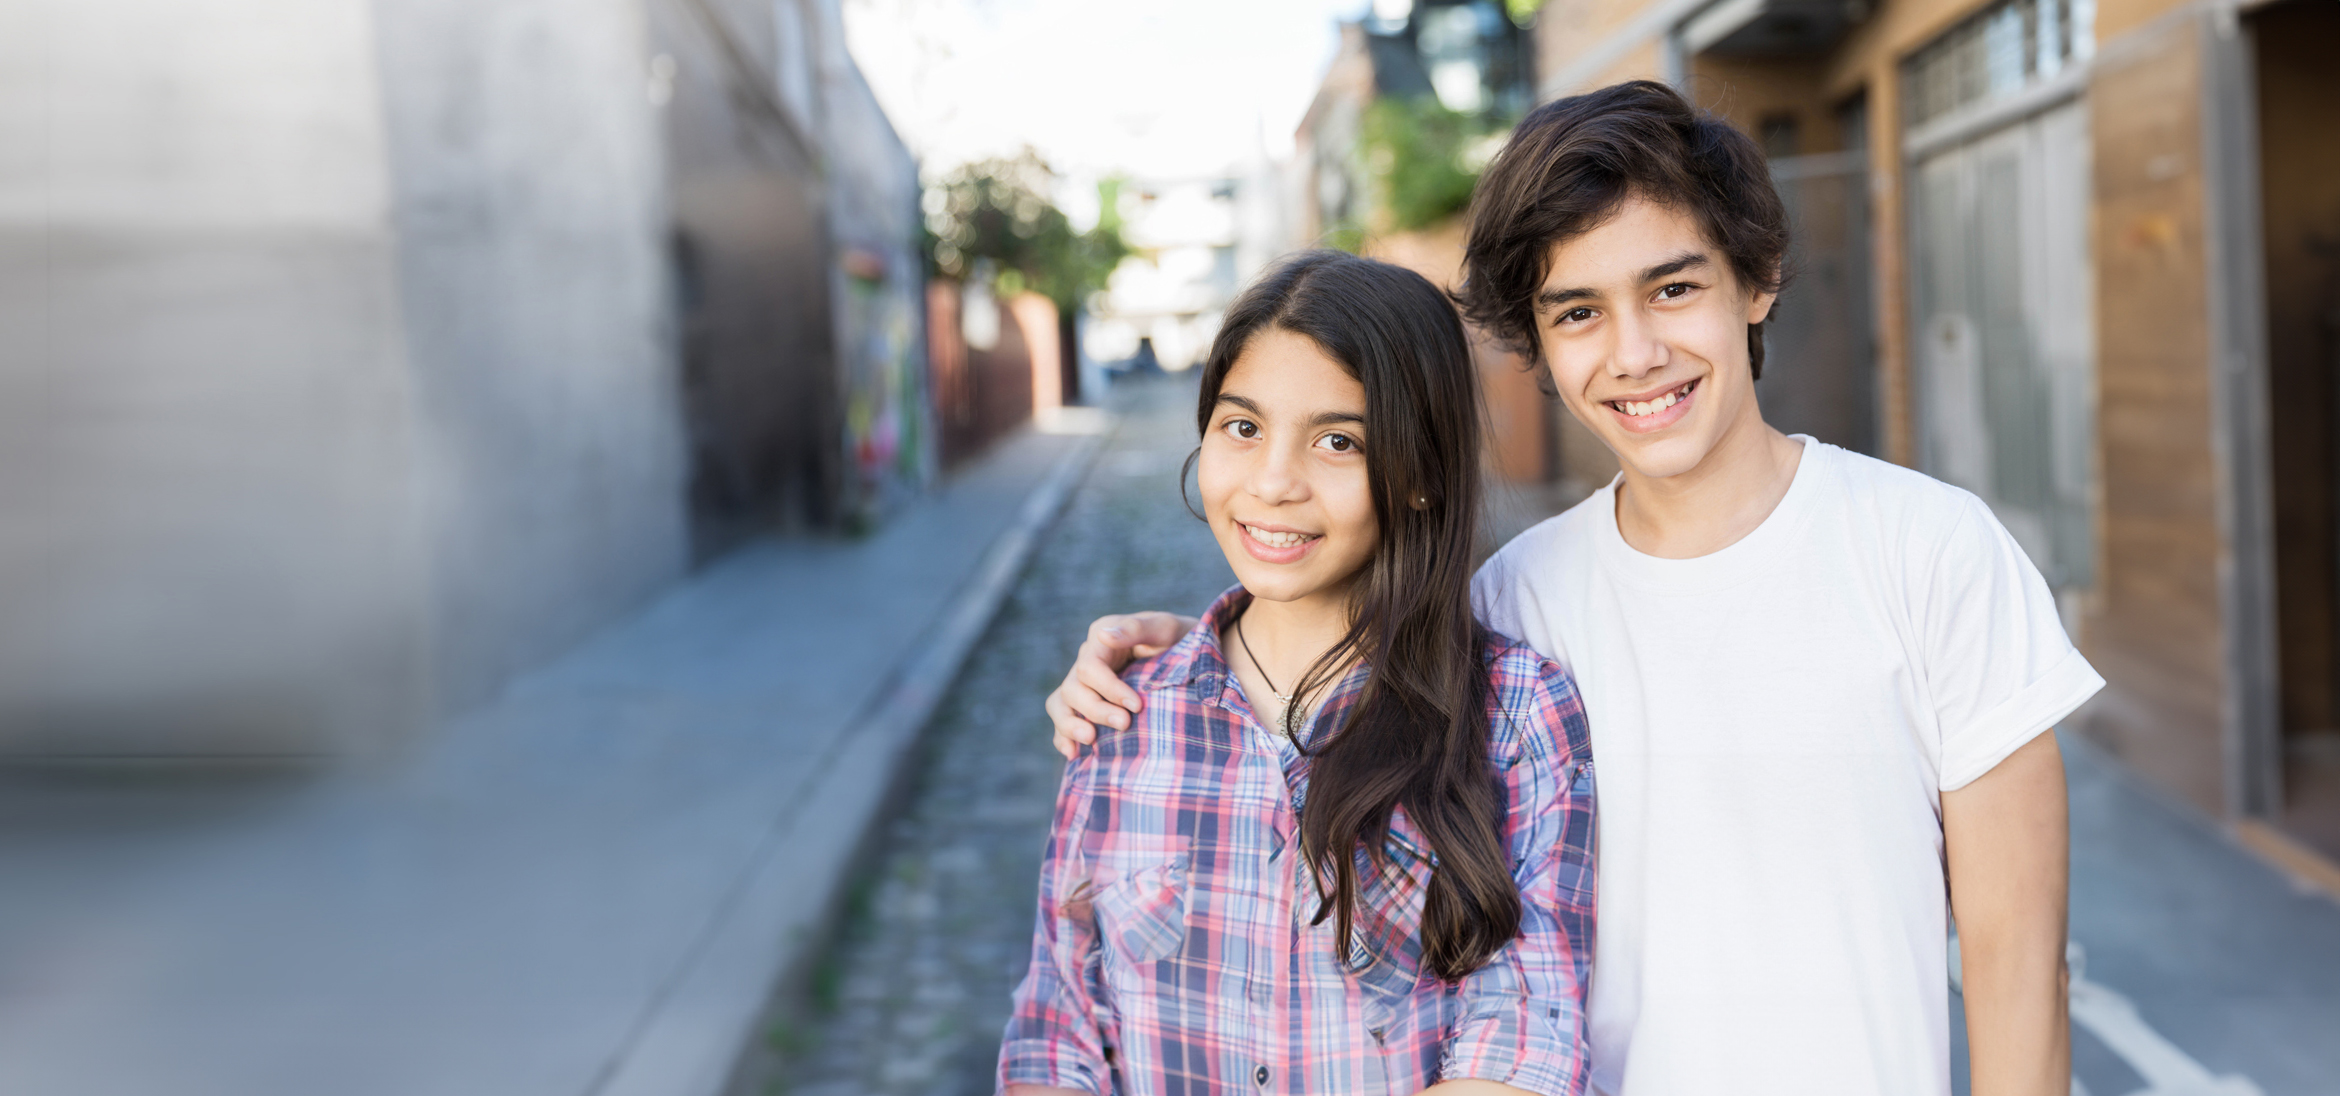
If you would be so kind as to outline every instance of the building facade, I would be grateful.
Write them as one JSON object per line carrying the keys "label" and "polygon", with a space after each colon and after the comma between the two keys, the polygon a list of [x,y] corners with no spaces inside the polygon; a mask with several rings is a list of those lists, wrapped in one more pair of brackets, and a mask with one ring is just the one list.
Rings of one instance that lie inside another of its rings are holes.
{"label": "building facade", "polygon": [[2143,776],[2270,847],[2340,854],[2340,706],[2335,615],[2334,367],[2340,356],[2340,74],[2312,59],[2340,53],[2340,8],[2314,0],[1547,0],[1538,15],[1539,96],[1547,100],[1634,77],[1668,81],[1757,138],[1769,153],[1799,239],[1760,395],[1773,422],[1922,469],[1985,498],[2056,588],[2069,628],[2111,685],[2074,723]]}
{"label": "building facade", "polygon": [[[706,548],[694,521],[709,456],[741,433],[814,437],[830,456],[831,512],[852,503],[856,454],[913,484],[923,345],[917,334],[920,269],[910,252],[916,173],[834,46],[794,55],[771,47],[788,2],[721,9],[710,0],[235,0],[193,7],[152,0],[37,1],[0,7],[0,500],[0,753],[46,755],[379,753],[448,710],[464,707],[675,581]],[[743,100],[809,84],[819,129],[818,170],[710,172],[696,87]],[[754,310],[787,314],[732,340],[718,373],[744,358],[768,374],[824,377],[805,425],[794,394],[762,402],[746,423],[711,421],[682,346]],[[712,210],[775,209],[721,259],[747,269],[815,272],[803,300],[691,263]],[[743,51],[722,78],[678,26],[729,23]],[[799,19],[815,44],[835,5],[804,0]],[[718,321],[691,302],[728,295],[737,307]]]}

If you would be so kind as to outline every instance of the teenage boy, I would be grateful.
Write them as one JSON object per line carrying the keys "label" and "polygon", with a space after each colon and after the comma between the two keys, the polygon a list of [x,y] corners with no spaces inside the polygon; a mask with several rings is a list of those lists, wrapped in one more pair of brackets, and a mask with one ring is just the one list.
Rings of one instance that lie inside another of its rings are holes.
{"label": "teenage boy", "polygon": [[[1753,391],[1787,244],[1786,218],[1758,148],[1663,85],[1635,81],[1547,105],[1530,114],[1482,179],[1474,204],[1461,303],[1474,322],[1544,364],[1566,407],[1617,454],[1623,473],[1583,503],[1519,536],[1482,568],[1473,591],[1483,620],[1573,669],[1587,707],[1599,784],[1601,839],[1591,1017],[1595,1090],[1620,1096],[1946,1096],[1949,1090],[1946,911],[1957,919],[1975,1096],[2065,1096],[2071,1090],[2065,989],[2066,799],[2052,726],[2103,685],[2065,636],[2045,582],[1987,508],[1971,495],[1916,473],[1767,426]],[[1175,642],[1191,623],[1165,613],[1100,619],[1049,707],[1063,750],[1093,740],[1095,722],[1123,728],[1139,701],[1112,668]]]}

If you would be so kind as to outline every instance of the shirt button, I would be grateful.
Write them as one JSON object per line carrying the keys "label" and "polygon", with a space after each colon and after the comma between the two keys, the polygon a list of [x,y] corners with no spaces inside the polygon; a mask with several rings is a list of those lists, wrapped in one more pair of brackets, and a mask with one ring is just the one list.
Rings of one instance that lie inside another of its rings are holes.
{"label": "shirt button", "polygon": [[1255,1070],[1254,1078],[1257,1084],[1261,1086],[1267,1085],[1269,1081],[1270,1073],[1266,1066],[1262,1065]]}

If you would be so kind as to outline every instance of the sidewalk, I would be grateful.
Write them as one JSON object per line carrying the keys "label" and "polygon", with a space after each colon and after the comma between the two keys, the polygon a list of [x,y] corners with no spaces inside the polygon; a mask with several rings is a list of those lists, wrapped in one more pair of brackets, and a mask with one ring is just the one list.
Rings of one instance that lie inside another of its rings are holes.
{"label": "sidewalk", "polygon": [[[2149,787],[2084,738],[2060,732],[2071,799],[2072,841],[2070,941],[2074,980],[2072,1007],[2075,1096],[2325,1096],[2340,1091],[2340,1025],[2340,900],[2276,870],[2199,813]],[[1954,995],[1952,1031],[1956,1092],[1966,1092],[1963,1014]]]}
{"label": "sidewalk", "polygon": [[742,551],[436,733],[391,771],[191,780],[183,774],[9,775],[0,800],[0,1092],[81,1096],[343,1096],[710,1094],[720,1089],[775,975],[795,959],[793,940],[818,918],[909,742],[1096,446],[1095,437],[1028,433],[1004,444],[929,500],[859,543],[768,543]]}

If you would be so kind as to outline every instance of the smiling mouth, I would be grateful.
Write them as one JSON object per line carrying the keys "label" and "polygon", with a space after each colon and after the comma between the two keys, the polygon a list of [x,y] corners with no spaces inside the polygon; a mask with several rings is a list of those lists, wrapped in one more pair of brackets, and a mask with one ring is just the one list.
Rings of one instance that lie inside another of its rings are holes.
{"label": "smiling mouth", "polygon": [[1321,538],[1321,534],[1309,534],[1290,532],[1272,532],[1239,522],[1239,526],[1244,530],[1247,536],[1267,547],[1278,549],[1285,549],[1297,547]]}
{"label": "smiling mouth", "polygon": [[1619,412],[1630,417],[1638,418],[1656,414],[1686,399],[1698,384],[1699,380],[1692,380],[1648,400],[1636,401],[1615,400],[1605,401],[1606,405]]}

